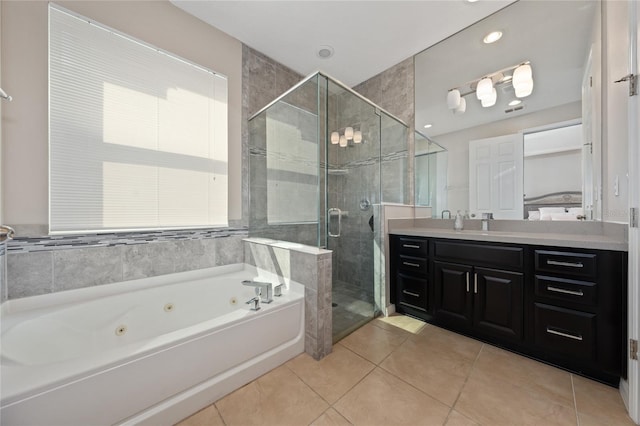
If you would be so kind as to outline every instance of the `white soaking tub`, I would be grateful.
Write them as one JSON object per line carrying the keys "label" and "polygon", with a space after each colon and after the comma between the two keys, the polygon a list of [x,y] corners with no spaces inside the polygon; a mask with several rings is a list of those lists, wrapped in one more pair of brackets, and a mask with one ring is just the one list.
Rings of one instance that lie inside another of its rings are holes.
{"label": "white soaking tub", "polygon": [[2,303],[0,349],[0,423],[5,426],[18,425],[172,424],[304,351],[304,287],[298,283],[288,282],[282,296],[252,312],[245,302],[254,296],[254,289],[241,284],[242,280],[256,277],[256,271],[247,265],[238,264],[12,300]]}

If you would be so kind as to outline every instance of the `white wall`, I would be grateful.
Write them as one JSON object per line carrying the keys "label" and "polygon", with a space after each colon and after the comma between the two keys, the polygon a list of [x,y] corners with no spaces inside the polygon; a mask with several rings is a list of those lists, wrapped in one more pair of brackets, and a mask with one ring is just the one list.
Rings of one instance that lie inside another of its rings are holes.
{"label": "white wall", "polygon": [[[48,225],[48,83],[47,78],[48,60],[47,1],[2,1],[1,52],[2,76],[1,87],[14,97],[13,103],[2,105],[2,183],[0,199],[4,201],[4,221],[12,225]],[[166,1],[60,1],[61,6],[189,60],[224,74],[228,77],[229,91],[229,220],[240,220],[242,211],[241,170],[241,112],[242,46],[239,41],[187,14]]]}
{"label": "white wall", "polygon": [[[581,150],[571,150],[549,154],[524,157],[524,196],[527,198],[536,197],[555,192],[566,191],[582,191],[582,154]],[[553,169],[553,173],[548,172]]]}
{"label": "white wall", "polygon": [[[627,125],[628,115],[628,83],[613,83],[628,73],[628,40],[627,11],[628,5],[626,1],[605,1],[603,5],[604,30],[603,35],[603,55],[606,66],[603,71],[603,131],[603,221],[628,222],[628,129]],[[618,195],[615,194],[614,187],[617,176],[619,185]]]}

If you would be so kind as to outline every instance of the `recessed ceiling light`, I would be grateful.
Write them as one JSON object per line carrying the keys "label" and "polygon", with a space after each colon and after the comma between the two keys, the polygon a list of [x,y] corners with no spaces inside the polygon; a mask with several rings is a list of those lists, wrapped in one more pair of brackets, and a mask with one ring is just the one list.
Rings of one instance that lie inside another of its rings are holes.
{"label": "recessed ceiling light", "polygon": [[512,106],[519,105],[522,101],[518,99],[515,99],[511,101],[507,104],[510,106]]}
{"label": "recessed ceiling light", "polygon": [[334,49],[330,46],[326,45],[322,45],[321,47],[320,45],[316,53],[319,58],[323,59],[327,59],[333,56],[334,52]]}
{"label": "recessed ceiling light", "polygon": [[427,129],[432,127],[432,124],[428,124],[424,125],[424,128]]}
{"label": "recessed ceiling light", "polygon": [[499,40],[502,36],[504,34],[500,31],[493,31],[488,34],[483,38],[483,42],[486,44],[490,44],[495,42]]}
{"label": "recessed ceiling light", "polygon": [[479,0],[465,0],[469,3],[474,3],[478,1]]}

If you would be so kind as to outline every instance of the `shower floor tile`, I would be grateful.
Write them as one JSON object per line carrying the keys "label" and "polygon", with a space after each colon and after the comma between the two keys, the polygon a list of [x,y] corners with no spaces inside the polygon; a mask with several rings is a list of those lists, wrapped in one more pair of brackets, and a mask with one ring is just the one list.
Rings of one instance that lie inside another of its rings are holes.
{"label": "shower floor tile", "polygon": [[333,311],[333,339],[334,343],[373,319],[374,315],[374,311],[373,294],[352,286],[341,281],[334,281],[332,293]]}

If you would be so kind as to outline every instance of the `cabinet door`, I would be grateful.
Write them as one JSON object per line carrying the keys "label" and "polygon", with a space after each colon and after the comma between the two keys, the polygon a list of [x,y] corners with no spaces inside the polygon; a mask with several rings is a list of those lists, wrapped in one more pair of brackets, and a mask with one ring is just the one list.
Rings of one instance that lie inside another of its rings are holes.
{"label": "cabinet door", "polygon": [[471,288],[471,276],[473,268],[469,266],[435,261],[434,264],[434,274],[435,300],[434,304],[436,321],[442,324],[457,328],[462,328],[467,329],[471,327],[472,323],[471,311],[472,307]]}
{"label": "cabinet door", "polygon": [[473,277],[473,289],[474,299],[473,308],[474,326],[476,330],[485,334],[512,340],[521,340],[523,336],[523,312],[524,308],[523,291],[523,275],[519,273],[475,267]]}

